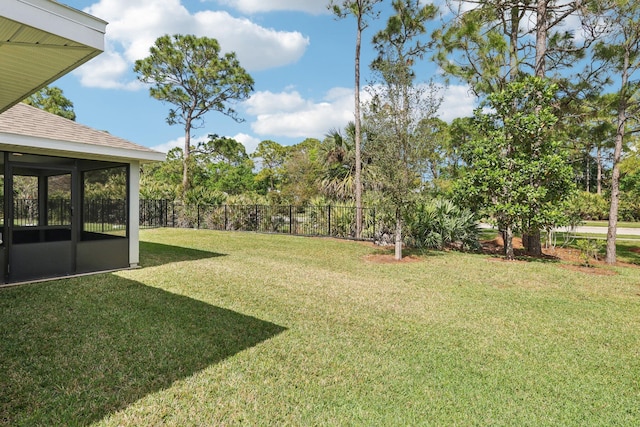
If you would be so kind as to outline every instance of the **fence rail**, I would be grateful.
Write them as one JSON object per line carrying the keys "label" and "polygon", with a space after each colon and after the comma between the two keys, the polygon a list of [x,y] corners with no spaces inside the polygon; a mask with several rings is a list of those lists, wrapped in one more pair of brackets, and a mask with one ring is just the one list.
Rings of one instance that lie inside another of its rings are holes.
{"label": "fence rail", "polygon": [[[298,206],[292,205],[187,205],[171,200],[146,200],[140,200],[139,223],[141,228],[192,228],[237,231],[248,231],[313,236],[323,236],[350,239],[356,239],[356,208],[347,206],[325,205]],[[110,199],[92,199],[84,201],[83,208],[84,231],[105,232],[126,227],[126,201]],[[372,208],[363,208],[363,228],[360,238],[364,240],[380,240],[386,234],[392,234],[393,226],[389,224],[389,218]],[[37,225],[39,210],[37,200],[21,200],[14,200],[15,226]],[[47,213],[48,225],[70,224],[71,218],[70,200],[64,199],[48,200]]]}
{"label": "fence rail", "polygon": [[[140,200],[140,226],[144,228],[164,227],[193,228],[235,231],[250,231],[299,235],[336,237],[350,239],[356,239],[356,207],[351,207],[328,205],[323,206],[265,205],[186,205],[167,200]],[[382,217],[377,213],[375,208],[363,208],[363,227],[361,239],[372,240],[387,230]]]}
{"label": "fence rail", "polygon": [[[38,199],[15,199],[13,204],[14,226],[29,226],[38,225],[40,216],[42,214],[46,215],[46,220],[48,225],[71,225],[71,203],[69,199],[59,198],[55,198],[47,200],[46,209],[45,213],[40,212],[40,205]],[[0,210],[3,218],[4,216],[4,211]]]}

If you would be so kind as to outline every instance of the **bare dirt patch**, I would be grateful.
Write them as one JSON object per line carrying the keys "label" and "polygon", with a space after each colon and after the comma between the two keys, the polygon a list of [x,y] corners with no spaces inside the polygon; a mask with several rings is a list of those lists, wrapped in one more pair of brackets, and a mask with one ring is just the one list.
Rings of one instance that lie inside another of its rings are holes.
{"label": "bare dirt patch", "polygon": [[384,264],[407,263],[417,262],[421,261],[421,258],[411,255],[405,256],[400,260],[396,260],[394,255],[390,254],[369,254],[364,257],[365,261],[373,263]]}
{"label": "bare dirt patch", "polygon": [[[543,248],[543,254],[540,258],[551,260],[574,262],[581,262],[579,250],[568,248],[556,247],[554,248]],[[495,239],[481,242],[483,252],[487,254],[502,257],[504,253],[504,245],[502,237],[498,236]],[[532,258],[525,253],[521,238],[513,237],[513,243],[514,251],[516,258],[523,260],[531,259]]]}
{"label": "bare dirt patch", "polygon": [[[525,263],[538,260],[557,263],[559,268],[582,272],[586,274],[601,275],[616,275],[615,271],[609,269],[603,258],[590,260],[590,266],[585,266],[580,255],[580,251],[576,249],[559,247],[543,248],[543,255],[537,258],[529,256],[525,253],[521,238],[514,238],[513,243],[516,260],[508,261],[504,258],[504,247],[502,238],[499,236],[494,239],[481,242],[481,252],[489,256],[487,261],[494,262]],[[392,248],[387,251],[371,242],[359,242],[371,248],[377,248],[378,252],[364,256],[363,259],[367,262],[381,264],[392,264],[413,263],[423,261],[424,257],[409,253],[400,260],[396,260]],[[622,267],[640,268],[639,265],[617,262],[615,266]],[[640,247],[631,248],[631,252],[640,253]]]}
{"label": "bare dirt patch", "polygon": [[[541,259],[558,262],[558,267],[566,269],[596,275],[616,275],[615,271],[609,269],[603,258],[590,260],[590,266],[585,266],[579,250],[571,248],[555,247],[543,248],[543,254]],[[517,261],[507,261],[502,257],[504,252],[503,239],[499,236],[493,240],[481,242],[484,254],[492,255],[491,261],[520,262],[525,262],[536,259],[525,254],[521,238],[513,238],[514,251]],[[616,262],[616,266],[638,268],[637,265],[620,262]],[[631,249],[633,252],[640,253],[640,247]]]}

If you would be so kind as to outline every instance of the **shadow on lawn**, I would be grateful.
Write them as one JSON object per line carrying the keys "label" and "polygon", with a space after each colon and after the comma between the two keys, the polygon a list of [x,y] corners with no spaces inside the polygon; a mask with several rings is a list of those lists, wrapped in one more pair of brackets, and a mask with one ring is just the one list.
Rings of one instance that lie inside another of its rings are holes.
{"label": "shadow on lawn", "polygon": [[272,337],[286,330],[281,326],[182,296],[170,293],[110,274],[56,281],[0,290],[0,425],[87,425],[127,406],[148,394],[167,388],[175,381],[189,376]]}
{"label": "shadow on lawn", "polygon": [[621,243],[617,243],[618,258],[620,259],[633,264],[640,265],[640,248],[637,244]]}
{"label": "shadow on lawn", "polygon": [[196,260],[219,257],[226,256],[226,254],[204,251],[196,249],[175,246],[142,241],[140,242],[141,264],[142,267],[152,267],[176,262]]}

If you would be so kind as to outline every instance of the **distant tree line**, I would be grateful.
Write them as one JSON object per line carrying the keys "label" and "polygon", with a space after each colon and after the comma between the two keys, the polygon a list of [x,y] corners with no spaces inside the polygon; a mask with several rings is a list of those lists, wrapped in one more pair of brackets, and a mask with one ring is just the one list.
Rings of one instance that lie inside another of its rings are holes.
{"label": "distant tree line", "polygon": [[[436,6],[415,0],[394,0],[387,24],[370,41],[378,54],[371,64],[370,101],[361,102],[358,89],[355,98],[356,120],[344,130],[331,130],[323,140],[308,139],[288,148],[273,141],[263,141],[251,157],[240,149],[223,155],[218,147],[224,139],[213,136],[208,143],[194,148],[195,159],[189,159],[190,149],[171,152],[165,165],[150,166],[145,170],[143,186],[145,192],[179,198],[189,202],[229,198],[262,199],[270,203],[308,203],[317,198],[355,203],[357,212],[367,203],[387,205],[396,215],[396,257],[401,257],[403,227],[424,199],[440,197],[455,201],[459,206],[496,223],[503,234],[506,258],[514,258],[512,240],[514,233],[521,233],[527,253],[541,254],[541,231],[574,222],[578,218],[608,218],[607,262],[615,263],[615,237],[618,219],[638,218],[638,163],[635,136],[638,92],[637,73],[640,48],[640,5],[614,0],[556,2],[552,0],[510,1],[473,0],[464,9],[460,2],[447,2],[453,17],[429,32],[426,27],[438,15]],[[419,76],[415,65],[426,58],[438,62],[446,78],[466,82],[481,102],[474,116],[446,123],[436,118],[440,101],[430,76]],[[380,18],[379,0],[334,0],[328,5],[338,18],[353,16],[357,24],[355,67],[356,90],[359,86],[361,38],[371,19]],[[192,189],[182,185],[182,195],[176,191],[176,171],[179,164],[192,170]],[[229,73],[243,77],[245,91],[222,101],[245,97],[253,82],[235,62]],[[177,84],[166,78],[150,89],[153,97],[170,94]],[[570,16],[581,21],[582,38],[562,28]],[[167,37],[159,39],[146,64],[162,50]],[[142,80],[149,82],[148,74],[137,65]],[[194,43],[194,49],[206,43]]]}
{"label": "distant tree line", "polygon": [[[203,126],[205,114],[213,110],[240,121],[233,104],[249,97],[254,82],[231,53],[222,55],[216,40],[178,35],[160,37],[146,58],[135,63],[139,79],[150,85],[150,96],[172,105],[166,121],[184,126],[186,146],[169,151],[166,163],[144,165],[141,189],[143,197],[178,200],[186,204],[277,204],[337,203],[354,204],[357,213],[364,206],[383,206],[394,216],[399,258],[403,241],[428,241],[429,230],[416,232],[415,223],[427,224],[416,213],[440,212],[494,221],[504,236],[506,258],[513,258],[512,237],[520,232],[526,251],[534,256],[541,253],[541,232],[552,227],[570,224],[579,219],[608,219],[607,262],[615,263],[615,235],[618,219],[640,220],[640,145],[637,141],[639,100],[640,3],[617,0],[560,1],[552,0],[474,0],[466,2],[446,2],[450,13],[445,21],[437,21],[439,8],[418,0],[393,0],[385,26],[370,39],[377,55],[370,65],[372,79],[365,88],[370,92],[365,103],[355,91],[355,120],[344,129],[328,129],[324,139],[308,138],[290,147],[271,140],[262,141],[251,156],[238,141],[211,133],[206,143],[190,144],[190,129]],[[467,84],[481,103],[473,116],[445,122],[437,118],[441,96],[433,82],[435,77]],[[381,18],[381,0],[334,0],[328,5],[338,18],[354,17],[357,24],[355,65],[356,89],[360,83],[360,45],[371,20]],[[418,64],[425,60],[436,61],[443,76],[420,76]],[[569,18],[581,24],[578,30],[566,31]]]}

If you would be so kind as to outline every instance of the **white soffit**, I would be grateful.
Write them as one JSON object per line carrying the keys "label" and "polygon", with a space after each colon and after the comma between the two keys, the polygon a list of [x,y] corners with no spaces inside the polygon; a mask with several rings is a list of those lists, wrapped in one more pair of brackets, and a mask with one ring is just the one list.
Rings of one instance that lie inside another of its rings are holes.
{"label": "white soffit", "polygon": [[50,0],[0,0],[0,113],[6,110],[42,87],[50,83],[104,51],[104,36],[107,23],[88,14]]}

